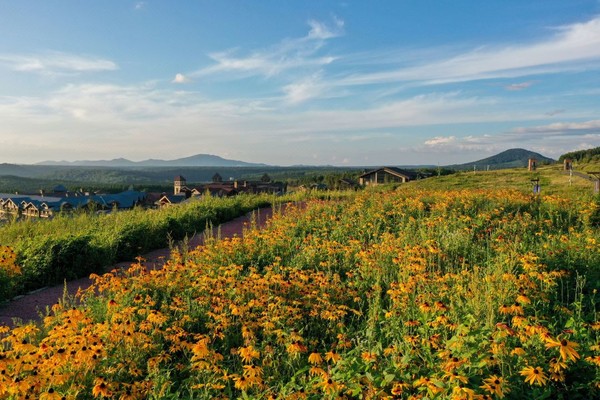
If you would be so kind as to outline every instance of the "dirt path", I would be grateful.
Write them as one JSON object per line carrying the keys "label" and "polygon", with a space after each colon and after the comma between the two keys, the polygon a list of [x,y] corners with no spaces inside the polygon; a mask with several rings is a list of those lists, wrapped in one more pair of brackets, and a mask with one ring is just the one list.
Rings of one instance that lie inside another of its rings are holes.
{"label": "dirt path", "polygon": [[[50,307],[62,297],[65,289],[65,285],[57,285],[57,286],[40,289],[15,299],[10,302],[0,306],[0,325],[14,326],[13,320],[17,319],[25,322],[39,320],[41,311],[45,315],[46,307]],[[221,238],[230,238],[236,236],[241,236],[254,217],[257,227],[263,227],[272,215],[272,208],[264,208],[222,224],[213,229],[213,236],[219,234]],[[146,260],[145,264],[150,268],[161,267],[170,256],[170,248],[163,248],[148,253],[142,256]],[[88,277],[67,282],[66,289],[70,295],[76,294],[79,288],[88,288],[92,282]],[[194,248],[203,244],[204,234],[200,233],[192,237],[189,241],[189,247]],[[117,268],[128,267],[132,262],[122,262],[107,268],[107,271]]]}

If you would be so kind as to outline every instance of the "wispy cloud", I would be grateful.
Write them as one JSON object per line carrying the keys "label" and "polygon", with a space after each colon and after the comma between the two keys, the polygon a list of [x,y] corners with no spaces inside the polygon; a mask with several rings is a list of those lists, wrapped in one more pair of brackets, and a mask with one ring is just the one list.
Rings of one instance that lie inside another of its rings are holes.
{"label": "wispy cloud", "polygon": [[134,9],[136,10],[140,10],[145,8],[147,4],[145,1],[139,1],[134,4]]}
{"label": "wispy cloud", "polygon": [[286,85],[283,89],[286,101],[291,104],[298,104],[312,98],[317,97],[322,93],[324,86],[321,81],[319,73],[308,77],[297,82]]}
{"label": "wispy cloud", "polygon": [[583,68],[572,63],[595,62],[584,67],[598,69],[600,59],[600,17],[596,17],[586,22],[558,27],[550,38],[533,43],[525,44],[488,45],[473,50],[469,52],[449,55],[445,58],[429,61],[425,60],[416,65],[379,72],[349,75],[339,81],[340,85],[363,85],[406,81],[429,84],[456,82],[483,79],[517,77],[538,73],[550,73]]}
{"label": "wispy cloud", "polygon": [[[33,149],[27,154],[40,160],[48,158],[43,147],[34,153],[35,144],[50,138],[57,153],[94,157],[125,156],[142,159],[159,149],[163,157],[179,157],[183,148],[194,146],[219,155],[232,150],[231,143],[235,142],[234,150],[243,153],[244,149],[258,161],[277,162],[274,155],[281,153],[279,163],[288,163],[290,145],[298,146],[298,153],[312,154],[317,147],[325,154],[353,154],[354,160],[359,160],[360,153],[376,143],[380,154],[388,154],[391,161],[398,149],[414,148],[424,154],[443,153],[446,158],[454,157],[453,151],[484,152],[522,146],[523,141],[535,148],[553,139],[548,148],[572,147],[573,137],[579,142],[598,143],[600,121],[568,122],[520,128],[499,134],[463,137],[457,133],[467,124],[537,120],[543,112],[532,113],[530,109],[521,109],[520,105],[501,104],[495,99],[466,96],[460,92],[435,93],[352,108],[311,108],[291,107],[282,112],[284,105],[258,99],[242,99],[223,101],[207,98],[198,92],[163,88],[156,82],[134,85],[94,84],[71,84],[51,93],[28,97],[0,97],[0,136],[6,145],[0,146],[0,156],[10,160],[10,149],[17,145]],[[319,93],[322,77],[317,73],[302,86],[289,88],[288,101],[301,101],[311,96],[328,96]],[[423,138],[419,132],[433,126],[446,126],[449,133]],[[107,142],[111,142],[110,153],[100,153]],[[178,132],[176,140],[164,132]],[[125,154],[117,154],[115,149],[127,149]],[[418,155],[406,154],[418,163]],[[270,143],[267,152],[263,143]],[[356,147],[357,141],[366,145]]]}
{"label": "wispy cloud", "polygon": [[553,116],[564,113],[567,110],[563,109],[556,109],[545,113],[545,115],[553,117],[551,116]]}
{"label": "wispy cloud", "polygon": [[51,75],[88,72],[109,71],[117,70],[118,66],[115,62],[98,57],[77,55],[59,52],[46,52],[41,54],[0,54],[0,63],[14,71],[34,73],[46,75]]}
{"label": "wispy cloud", "polygon": [[236,78],[257,75],[269,77],[279,74],[284,71],[310,67],[317,67],[329,64],[335,61],[336,57],[329,55],[321,55],[317,54],[326,40],[343,35],[344,21],[334,18],[333,26],[314,20],[307,21],[311,29],[307,35],[301,38],[287,39],[270,48],[252,51],[247,55],[238,55],[238,50],[230,50],[208,54],[214,64],[191,73],[190,76],[202,76],[220,73],[229,73],[228,78]]}
{"label": "wispy cloud", "polygon": [[505,86],[505,89],[511,91],[520,91],[525,89],[528,88],[533,85],[533,82],[523,82],[519,83],[515,83]]}
{"label": "wispy cloud", "polygon": [[540,152],[543,154],[556,157],[570,149],[586,148],[598,146],[600,142],[600,119],[578,122],[562,122],[549,124],[515,128],[509,131],[495,134],[487,134],[479,136],[468,136],[458,137],[454,135],[433,137],[424,141],[421,147],[431,151],[446,153],[451,153],[465,151],[480,151],[490,153],[513,147],[521,147],[525,146],[529,149]]}
{"label": "wispy cloud", "polygon": [[307,38],[314,39],[320,39],[324,40],[340,36],[343,34],[344,21],[334,16],[334,26],[330,27],[322,22],[315,20],[309,20],[308,23],[311,28],[308,34]]}
{"label": "wispy cloud", "polygon": [[513,129],[510,134],[522,136],[535,134],[537,136],[541,134],[547,135],[578,136],[586,135],[590,133],[600,134],[600,120],[589,120],[591,121],[577,122],[559,122],[545,125],[528,127],[521,127]]}

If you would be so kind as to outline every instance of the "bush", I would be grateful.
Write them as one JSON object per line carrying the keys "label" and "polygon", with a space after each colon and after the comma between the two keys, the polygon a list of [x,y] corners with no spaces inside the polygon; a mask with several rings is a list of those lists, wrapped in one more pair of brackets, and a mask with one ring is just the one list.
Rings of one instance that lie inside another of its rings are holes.
{"label": "bush", "polygon": [[71,215],[61,215],[50,221],[27,221],[13,222],[0,228],[1,244],[11,245],[15,251],[18,264],[22,266],[22,273],[12,275],[0,269],[0,302],[15,294],[68,280],[102,272],[103,268],[119,261],[128,261],[151,250],[167,246],[170,239],[181,240],[187,235],[203,231],[208,224],[216,225],[244,214],[258,207],[263,207],[270,204],[274,198],[264,195],[242,195],[232,198],[204,198],[184,204],[159,210],[136,209],[105,215],[98,215],[91,213],[79,213]]}

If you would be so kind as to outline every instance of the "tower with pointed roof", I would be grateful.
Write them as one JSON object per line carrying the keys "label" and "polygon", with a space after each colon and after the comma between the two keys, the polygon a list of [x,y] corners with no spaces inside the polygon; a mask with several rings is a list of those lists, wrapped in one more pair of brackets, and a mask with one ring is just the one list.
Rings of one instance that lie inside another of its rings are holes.
{"label": "tower with pointed roof", "polygon": [[179,175],[174,178],[174,194],[176,195],[180,193],[181,193],[183,187],[186,186],[186,180],[183,176]]}

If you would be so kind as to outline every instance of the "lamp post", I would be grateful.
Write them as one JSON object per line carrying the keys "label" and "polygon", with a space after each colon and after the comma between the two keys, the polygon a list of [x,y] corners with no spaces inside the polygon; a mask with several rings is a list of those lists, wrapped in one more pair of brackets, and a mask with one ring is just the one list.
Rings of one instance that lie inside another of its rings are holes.
{"label": "lamp post", "polygon": [[535,179],[531,179],[531,181],[533,189],[533,194],[536,195],[540,194],[541,188],[539,182],[540,179],[538,178],[533,178]]}
{"label": "lamp post", "polygon": [[588,174],[593,176],[595,178],[594,183],[594,194],[596,194],[600,193],[600,172],[588,172]]}

